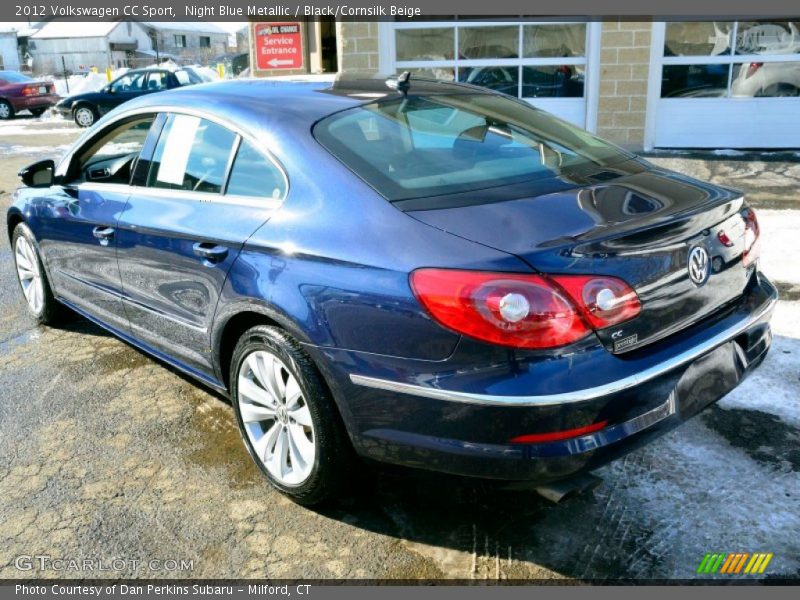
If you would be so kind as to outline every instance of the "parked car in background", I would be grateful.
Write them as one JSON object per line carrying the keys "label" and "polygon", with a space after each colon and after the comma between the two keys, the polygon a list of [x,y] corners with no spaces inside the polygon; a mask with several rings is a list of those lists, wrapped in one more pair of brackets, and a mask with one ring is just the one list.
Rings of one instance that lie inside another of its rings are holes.
{"label": "parked car in background", "polygon": [[28,110],[35,116],[39,116],[58,101],[59,97],[55,92],[55,87],[52,81],[36,80],[26,75],[13,71],[0,71],[0,119],[11,119],[17,112]]}
{"label": "parked car in background", "polygon": [[24,169],[6,218],[19,283],[32,317],[50,324],[64,304],[230,398],[245,446],[272,485],[299,502],[312,505],[347,489],[346,479],[362,471],[355,457],[521,485],[573,487],[592,470],[669,431],[727,394],[762,362],[771,344],[769,321],[778,292],[759,270],[759,225],[742,193],[665,170],[512,97],[470,85],[409,79],[323,82],[231,81],[134,100],[85,133],[58,163],[42,161]]}
{"label": "parked car in background", "polygon": [[79,127],[89,127],[104,114],[131,99],[151,93],[184,86],[212,81],[192,67],[186,67],[175,69],[147,68],[128,71],[98,91],[82,93],[66,97],[55,105],[56,112],[67,118],[73,119]]}

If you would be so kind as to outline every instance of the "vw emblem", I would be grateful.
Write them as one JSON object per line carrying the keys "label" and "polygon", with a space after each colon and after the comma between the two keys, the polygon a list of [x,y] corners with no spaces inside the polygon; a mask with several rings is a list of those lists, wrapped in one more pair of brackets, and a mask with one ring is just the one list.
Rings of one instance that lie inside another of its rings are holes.
{"label": "vw emblem", "polygon": [[688,271],[690,278],[695,285],[700,286],[708,279],[709,273],[709,256],[707,251],[702,246],[697,246],[690,251],[688,259]]}

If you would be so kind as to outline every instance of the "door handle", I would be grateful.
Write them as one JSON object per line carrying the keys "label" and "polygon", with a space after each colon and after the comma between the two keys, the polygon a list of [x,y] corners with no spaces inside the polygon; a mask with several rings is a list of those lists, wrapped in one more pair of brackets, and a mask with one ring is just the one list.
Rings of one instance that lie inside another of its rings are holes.
{"label": "door handle", "polygon": [[113,238],[115,232],[115,228],[99,226],[93,229],[93,236],[99,240],[101,244],[105,245],[108,244],[109,240]]}
{"label": "door handle", "polygon": [[193,251],[196,256],[203,258],[208,261],[214,263],[220,262],[225,259],[228,254],[228,250],[226,247],[209,243],[198,242],[193,245]]}

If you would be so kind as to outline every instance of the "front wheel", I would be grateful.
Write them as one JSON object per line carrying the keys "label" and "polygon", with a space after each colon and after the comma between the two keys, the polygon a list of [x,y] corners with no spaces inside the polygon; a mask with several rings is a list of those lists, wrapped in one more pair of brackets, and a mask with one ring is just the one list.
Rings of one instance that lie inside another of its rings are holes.
{"label": "front wheel", "polygon": [[306,505],[319,504],[338,495],[350,469],[352,449],[337,410],[328,390],[317,370],[298,342],[280,328],[262,325],[251,328],[243,335],[235,349],[231,367],[231,395],[239,428],[249,453],[272,485],[298,503]]}
{"label": "front wheel", "polygon": [[26,224],[20,223],[15,228],[12,235],[12,244],[18,281],[26,301],[29,312],[40,324],[52,324],[60,316],[61,306],[55,298],[38,252],[33,234]]}
{"label": "front wheel", "polygon": [[75,123],[80,127],[87,128],[93,124],[97,118],[97,113],[91,106],[83,105],[76,108],[73,114]]}

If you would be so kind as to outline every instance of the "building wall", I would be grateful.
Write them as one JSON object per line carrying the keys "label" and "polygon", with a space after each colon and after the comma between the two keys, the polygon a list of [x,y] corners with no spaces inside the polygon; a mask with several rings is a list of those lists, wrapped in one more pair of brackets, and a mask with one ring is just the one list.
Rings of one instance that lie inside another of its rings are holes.
{"label": "building wall", "polygon": [[15,32],[0,32],[0,69],[5,70],[20,70],[20,65],[17,41],[17,36]]}
{"label": "building wall", "polygon": [[600,89],[598,107],[598,135],[625,146],[637,148],[643,146],[644,138],[647,93],[651,45],[652,22],[607,21],[602,23],[602,29],[600,53]]}
{"label": "building wall", "polygon": [[340,72],[350,72],[355,71],[377,73],[380,67],[379,50],[379,22],[337,22],[336,26],[337,44],[337,53]]}
{"label": "building wall", "polygon": [[[111,52],[109,43],[136,43],[139,50],[151,50],[151,41],[144,29],[138,23],[122,22],[105,37],[77,38],[31,38],[29,42],[29,51],[33,59],[33,73],[38,74],[47,74],[60,73],[65,66],[70,72],[95,66],[102,70],[109,66],[115,68],[126,61],[127,56],[126,52]],[[65,61],[62,65],[62,55]],[[31,41],[35,47],[30,46]]]}
{"label": "building wall", "polygon": [[[152,30],[158,40],[159,52],[166,53],[182,58],[200,61],[227,53],[228,35],[224,33],[203,32],[173,29],[166,29],[162,30]],[[186,39],[186,46],[182,48],[175,45],[175,35],[183,35]],[[209,37],[211,46],[207,48],[200,47],[200,37]]]}

